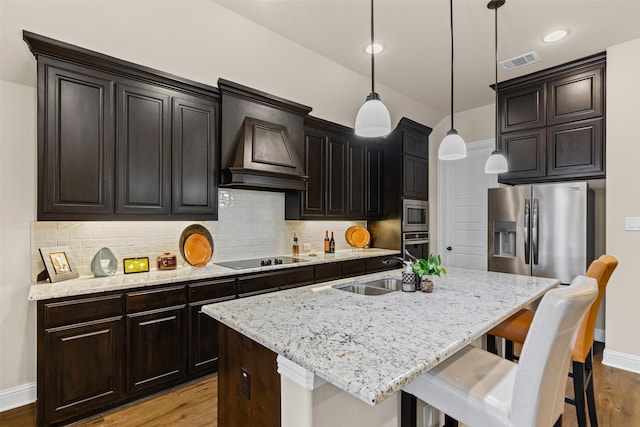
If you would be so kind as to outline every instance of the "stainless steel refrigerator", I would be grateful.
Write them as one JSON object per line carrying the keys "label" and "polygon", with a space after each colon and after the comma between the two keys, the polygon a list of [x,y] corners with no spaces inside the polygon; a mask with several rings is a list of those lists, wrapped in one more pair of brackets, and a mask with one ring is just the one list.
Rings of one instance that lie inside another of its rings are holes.
{"label": "stainless steel refrigerator", "polygon": [[492,271],[554,278],[558,278],[564,284],[568,284],[575,276],[585,273],[589,264],[594,258],[594,199],[593,190],[588,188],[587,182],[570,182],[564,183],[526,185],[488,189],[488,270]]}

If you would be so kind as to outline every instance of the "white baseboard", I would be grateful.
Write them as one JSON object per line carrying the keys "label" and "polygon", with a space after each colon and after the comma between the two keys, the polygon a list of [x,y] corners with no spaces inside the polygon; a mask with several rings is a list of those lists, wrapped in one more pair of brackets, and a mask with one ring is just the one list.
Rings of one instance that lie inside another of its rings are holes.
{"label": "white baseboard", "polygon": [[36,382],[21,385],[0,391],[0,412],[2,412],[32,403],[36,401]]}
{"label": "white baseboard", "polygon": [[640,373],[640,358],[639,356],[627,354],[610,350],[605,348],[603,355],[603,364],[609,366],[617,368],[636,373]]}
{"label": "white baseboard", "polygon": [[603,329],[595,328],[594,331],[594,340],[600,342],[605,343],[605,330]]}

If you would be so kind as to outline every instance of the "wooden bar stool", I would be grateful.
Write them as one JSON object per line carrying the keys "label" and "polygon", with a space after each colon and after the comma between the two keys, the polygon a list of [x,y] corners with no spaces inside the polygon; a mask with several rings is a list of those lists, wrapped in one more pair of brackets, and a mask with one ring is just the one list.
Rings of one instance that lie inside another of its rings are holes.
{"label": "wooden bar stool", "polygon": [[585,314],[598,294],[598,287],[595,279],[577,275],[570,286],[552,289],[543,296],[530,328],[529,335],[524,345],[519,363],[515,363],[473,346],[468,346],[457,352],[404,387],[403,391],[411,394],[461,422],[476,427],[548,427],[561,425],[564,406],[565,383],[557,379],[567,377],[571,355],[573,339]]}
{"label": "wooden bar stool", "polygon": [[[599,290],[598,295],[582,322],[577,335],[572,355],[572,371],[568,376],[573,377],[574,393],[573,399],[568,397],[564,398],[567,402],[575,405],[577,418],[579,427],[586,427],[586,408],[588,407],[589,416],[591,427],[598,427],[595,403],[595,396],[592,375],[592,359],[595,323],[599,309],[606,287],[611,276],[618,264],[618,260],[614,257],[605,254],[592,262],[585,275],[597,280]],[[505,338],[505,358],[512,360],[518,359],[513,352],[513,342],[524,344],[536,311],[524,309],[512,316],[488,332],[491,336]],[[585,408],[585,395],[587,406]]]}

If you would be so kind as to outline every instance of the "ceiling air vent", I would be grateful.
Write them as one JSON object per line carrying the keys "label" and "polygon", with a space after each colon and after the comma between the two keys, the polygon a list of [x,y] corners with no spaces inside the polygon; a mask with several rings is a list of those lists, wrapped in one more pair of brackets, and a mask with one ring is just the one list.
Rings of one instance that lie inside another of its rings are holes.
{"label": "ceiling air vent", "polygon": [[525,66],[536,62],[540,60],[539,56],[533,51],[510,59],[501,62],[502,66],[507,70],[511,70]]}

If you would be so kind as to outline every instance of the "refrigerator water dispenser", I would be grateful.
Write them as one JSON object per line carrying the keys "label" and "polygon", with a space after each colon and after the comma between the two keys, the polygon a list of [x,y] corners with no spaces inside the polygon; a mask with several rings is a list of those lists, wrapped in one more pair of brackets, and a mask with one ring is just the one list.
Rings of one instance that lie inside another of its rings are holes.
{"label": "refrigerator water dispenser", "polygon": [[516,257],[516,221],[495,221],[493,224],[494,241],[493,250],[493,256],[506,257]]}

